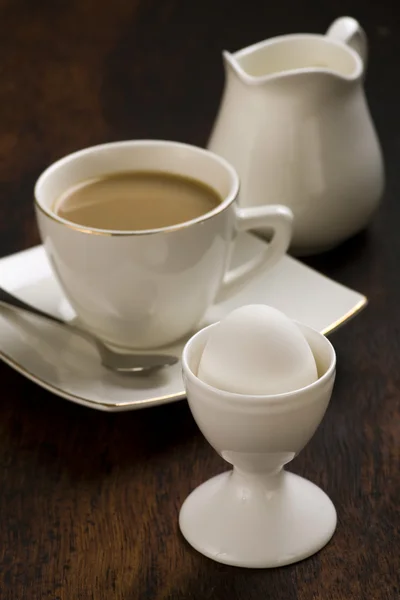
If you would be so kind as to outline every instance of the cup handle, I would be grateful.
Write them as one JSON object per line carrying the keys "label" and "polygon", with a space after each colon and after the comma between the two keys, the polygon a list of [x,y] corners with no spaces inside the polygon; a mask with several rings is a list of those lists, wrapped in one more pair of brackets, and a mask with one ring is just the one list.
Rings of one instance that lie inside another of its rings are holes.
{"label": "cup handle", "polygon": [[353,17],[340,17],[332,23],[326,33],[326,35],[349,46],[359,54],[364,64],[364,71],[366,67],[368,55],[368,47],[367,38],[365,32],[358,22]]}
{"label": "cup handle", "polygon": [[215,302],[223,301],[237,291],[255,276],[274,265],[285,253],[289,246],[292,232],[293,212],[284,205],[265,205],[260,207],[236,208],[236,228],[238,232],[258,229],[264,227],[273,229],[273,238],[262,252],[244,264],[228,271],[225,275]]}

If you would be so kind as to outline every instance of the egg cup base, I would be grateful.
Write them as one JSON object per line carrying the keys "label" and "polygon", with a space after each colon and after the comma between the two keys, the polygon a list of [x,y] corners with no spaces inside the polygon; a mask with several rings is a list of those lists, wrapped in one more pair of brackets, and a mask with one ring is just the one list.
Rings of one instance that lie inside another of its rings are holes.
{"label": "egg cup base", "polygon": [[283,470],[274,475],[254,474],[247,475],[234,469],[207,481],[195,489],[186,499],[180,510],[179,525],[183,536],[192,547],[210,559],[228,565],[250,568],[273,568],[297,562],[314,554],[327,544],[335,531],[337,520],[336,511],[329,497],[313,483],[299,476]]}

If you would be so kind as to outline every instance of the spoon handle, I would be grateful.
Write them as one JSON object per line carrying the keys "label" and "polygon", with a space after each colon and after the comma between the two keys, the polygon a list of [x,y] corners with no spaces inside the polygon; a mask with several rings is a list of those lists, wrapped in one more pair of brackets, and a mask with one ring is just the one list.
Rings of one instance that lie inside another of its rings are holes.
{"label": "spoon handle", "polygon": [[0,306],[10,306],[16,309],[31,313],[56,323],[68,329],[73,331],[94,343],[97,347],[104,366],[114,371],[127,372],[134,372],[149,371],[164,366],[169,366],[174,364],[179,360],[176,356],[164,354],[121,354],[114,351],[109,348],[100,340],[96,336],[85,330],[75,326],[55,316],[26,303],[0,287]]}
{"label": "spoon handle", "polygon": [[10,306],[41,317],[54,322],[64,327],[69,330],[72,330],[97,345],[102,352],[103,348],[103,344],[94,335],[87,331],[65,321],[64,320],[25,302],[0,287],[0,305]]}
{"label": "spoon handle", "polygon": [[65,321],[57,317],[39,309],[31,305],[26,303],[8,292],[0,287],[0,303],[6,305],[14,307],[19,308],[28,312],[44,317],[57,323],[63,325],[68,325]]}

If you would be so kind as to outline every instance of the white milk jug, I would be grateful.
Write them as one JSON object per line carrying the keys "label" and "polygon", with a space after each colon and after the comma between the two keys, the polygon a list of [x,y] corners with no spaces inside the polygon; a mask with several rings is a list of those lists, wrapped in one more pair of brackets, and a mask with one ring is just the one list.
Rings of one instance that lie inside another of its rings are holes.
{"label": "white milk jug", "polygon": [[226,158],[237,169],[241,182],[240,203],[244,206],[285,203],[294,212],[294,228],[291,250],[296,255],[306,255],[328,250],[364,228],[368,223],[380,202],[384,186],[384,169],[381,151],[364,93],[363,82],[367,56],[367,43],[365,34],[358,22],[349,17],[341,17],[331,25],[326,35],[299,34],[276,37],[256,44],[232,54],[225,51],[223,55],[226,75],[225,87],[219,110],[208,145],[209,149]]}

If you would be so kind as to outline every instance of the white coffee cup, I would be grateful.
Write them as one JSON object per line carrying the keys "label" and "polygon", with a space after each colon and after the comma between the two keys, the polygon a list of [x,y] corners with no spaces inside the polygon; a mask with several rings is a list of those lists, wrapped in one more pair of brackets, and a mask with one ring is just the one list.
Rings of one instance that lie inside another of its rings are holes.
{"label": "white coffee cup", "polygon": [[[69,301],[83,325],[106,342],[119,347],[143,349],[163,346],[181,338],[197,325],[209,306],[235,292],[261,271],[272,266],[286,251],[291,240],[292,212],[284,206],[273,205],[239,209],[236,202],[239,191],[238,175],[230,164],[212,152],[194,146],[168,141],[139,140],[110,143],[87,148],[69,155],[54,163],[42,173],[35,186],[35,206],[40,234],[52,267]],[[65,191],[84,180],[128,170],[162,171],[191,177],[211,186],[224,199],[216,208],[196,219],[160,229],[131,231],[101,230],[75,224],[60,217],[54,211],[55,202]],[[228,271],[232,245],[237,232],[269,226],[275,234],[262,253],[247,263]]]}

